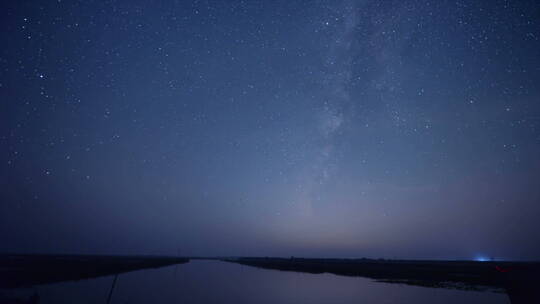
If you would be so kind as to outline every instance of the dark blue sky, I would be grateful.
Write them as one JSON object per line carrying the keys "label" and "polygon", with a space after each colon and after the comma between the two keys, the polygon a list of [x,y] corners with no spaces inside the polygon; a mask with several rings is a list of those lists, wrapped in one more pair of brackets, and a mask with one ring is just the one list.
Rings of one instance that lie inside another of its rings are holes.
{"label": "dark blue sky", "polygon": [[540,5],[535,1],[133,1],[57,1],[2,1],[0,45],[0,251],[147,254],[329,256],[432,258],[474,258],[481,255],[499,258],[532,259],[540,256],[540,76]]}

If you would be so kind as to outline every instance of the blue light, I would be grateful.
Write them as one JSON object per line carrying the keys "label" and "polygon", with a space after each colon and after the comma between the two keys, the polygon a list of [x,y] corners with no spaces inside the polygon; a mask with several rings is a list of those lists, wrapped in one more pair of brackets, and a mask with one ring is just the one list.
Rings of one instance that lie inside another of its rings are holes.
{"label": "blue light", "polygon": [[481,262],[489,261],[490,259],[484,256],[478,256],[473,260]]}

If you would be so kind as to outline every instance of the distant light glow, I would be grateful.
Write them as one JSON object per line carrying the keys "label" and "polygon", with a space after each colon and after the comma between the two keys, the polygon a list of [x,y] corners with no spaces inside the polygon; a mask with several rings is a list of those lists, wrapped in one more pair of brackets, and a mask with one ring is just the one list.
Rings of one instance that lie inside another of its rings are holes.
{"label": "distant light glow", "polygon": [[476,261],[483,262],[491,260],[488,257],[484,256],[476,256],[474,260]]}

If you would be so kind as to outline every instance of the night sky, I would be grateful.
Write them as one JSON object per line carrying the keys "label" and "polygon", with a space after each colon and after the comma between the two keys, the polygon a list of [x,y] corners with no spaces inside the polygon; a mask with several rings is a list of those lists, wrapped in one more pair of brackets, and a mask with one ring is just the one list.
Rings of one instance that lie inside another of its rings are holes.
{"label": "night sky", "polygon": [[540,255],[540,5],[537,1],[373,1],[153,1],[131,0],[103,1],[10,1],[0,3],[0,252],[92,253],[107,254],[227,255],[476,259],[483,256],[504,259],[537,259]]}

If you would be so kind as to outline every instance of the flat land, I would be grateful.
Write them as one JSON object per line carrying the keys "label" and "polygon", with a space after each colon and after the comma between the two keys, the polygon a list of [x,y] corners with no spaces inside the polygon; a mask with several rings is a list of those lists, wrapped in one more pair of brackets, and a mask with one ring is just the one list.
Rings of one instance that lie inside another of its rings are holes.
{"label": "flat land", "polygon": [[155,268],[169,265],[186,263],[190,260],[186,258],[154,256],[109,256],[87,255],[22,255],[18,254],[14,255],[4,254],[0,256],[0,288],[8,288],[29,287],[35,285],[90,278],[116,274],[147,268]]}
{"label": "flat land", "polygon": [[506,292],[513,303],[540,303],[540,297],[538,292],[540,273],[540,262],[525,262],[491,261],[487,262],[465,261],[404,260],[362,259],[316,259],[294,258],[257,258],[243,257],[237,258],[222,259],[225,261],[267,269],[313,273],[330,273],[339,275],[368,277],[382,282],[397,283],[430,287],[449,288],[485,291]]}

